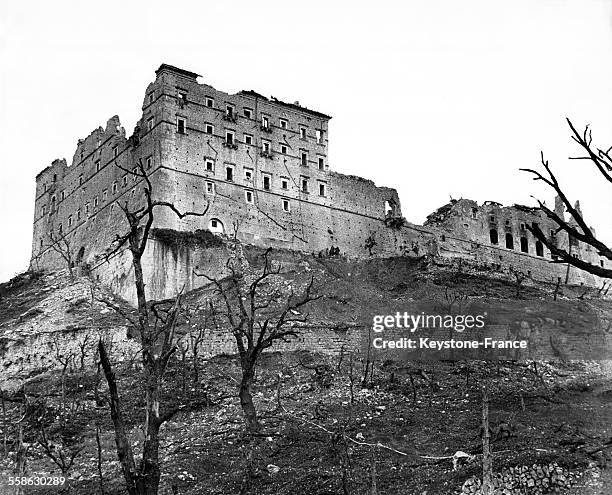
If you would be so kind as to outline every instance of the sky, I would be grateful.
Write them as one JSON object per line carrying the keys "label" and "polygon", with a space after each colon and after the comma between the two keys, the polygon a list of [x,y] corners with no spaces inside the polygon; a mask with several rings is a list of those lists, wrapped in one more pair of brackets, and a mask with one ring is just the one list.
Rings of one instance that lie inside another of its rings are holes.
{"label": "sky", "polygon": [[452,197],[534,205],[534,195],[552,205],[553,193],[517,169],[538,166],[542,149],[570,198],[581,200],[583,214],[605,242],[612,243],[612,184],[606,183],[588,162],[567,160],[579,150],[571,142],[565,118],[570,117],[577,126],[592,125],[594,143],[607,149],[612,143],[612,0],[485,0],[273,1],[128,1],[82,2],[21,0],[0,5],[0,282],[26,269],[31,252],[35,175],[57,157],[71,160],[78,141],[117,113],[129,136],[139,116],[145,88],[162,62],[202,74],[201,81],[228,93],[249,89],[287,101],[294,101],[332,116],[329,129],[329,165],[337,171],[373,179],[376,184],[398,188],[404,216],[412,223],[422,223],[429,214]]}

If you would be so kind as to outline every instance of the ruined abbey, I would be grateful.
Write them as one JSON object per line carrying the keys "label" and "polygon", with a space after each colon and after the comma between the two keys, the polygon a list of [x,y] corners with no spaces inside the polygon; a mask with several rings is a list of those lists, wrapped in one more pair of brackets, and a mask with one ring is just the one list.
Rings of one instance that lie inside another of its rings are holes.
{"label": "ruined abbey", "polygon": [[[161,207],[156,212],[153,235],[144,260],[149,298],[170,297],[180,287],[193,288],[202,281],[193,277],[193,268],[214,273],[223,266],[224,252],[222,244],[211,246],[196,242],[171,243],[163,233],[208,231],[219,237],[234,236],[246,244],[292,250],[322,256],[338,254],[358,258],[373,256],[428,256],[442,263],[463,262],[472,269],[492,271],[502,276],[518,269],[537,281],[600,286],[601,280],[568,265],[551,263],[551,255],[524,227],[537,220],[543,231],[556,236],[556,227],[539,209],[517,205],[505,208],[491,201],[481,205],[469,200],[454,200],[434,212],[422,226],[404,221],[396,189],[376,186],[372,181],[332,171],[328,162],[329,115],[295,104],[269,98],[251,90],[229,95],[197,81],[198,74],[164,64],[156,72],[156,79],[146,88],[140,120],[129,138],[116,116],[79,142],[70,164],[64,159],[54,161],[37,175],[31,265],[36,268],[60,268],[67,263],[61,253],[67,249],[74,264],[86,266],[93,276],[130,300],[130,256],[124,251],[105,257],[116,235],[125,231],[124,214],[118,204],[137,205],[143,195],[143,179],[130,173],[142,166],[151,179],[154,198],[173,203],[180,211],[206,211],[206,216],[181,218]],[[557,242],[570,247],[572,255],[605,266],[597,253],[558,233]],[[563,214],[562,205],[556,205],[557,212]]]}

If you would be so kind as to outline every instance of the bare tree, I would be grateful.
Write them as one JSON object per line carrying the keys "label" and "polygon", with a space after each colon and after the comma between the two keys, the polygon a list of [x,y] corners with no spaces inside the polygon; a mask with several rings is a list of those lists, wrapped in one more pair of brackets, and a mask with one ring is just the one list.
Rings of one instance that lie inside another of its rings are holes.
{"label": "bare tree", "polygon": [[69,272],[70,278],[74,279],[74,270],[73,272],[75,258],[71,241],[68,238],[61,230],[57,235],[51,231],[46,235],[49,239],[49,247],[61,257],[65,262]]}
{"label": "bare tree", "polygon": [[[553,189],[561,200],[571,219],[567,221],[557,212],[546,207],[542,201],[538,200],[539,206],[546,216],[554,221],[558,226],[557,232],[566,232],[570,239],[575,239],[595,248],[599,255],[612,261],[612,250],[595,236],[592,230],[585,222],[580,211],[570,201],[559,183],[542,151],[541,153],[541,163],[547,174],[545,175],[536,170],[527,168],[521,170],[533,174],[534,180],[543,182]],[[571,131],[571,137],[585,154],[569,158],[573,160],[587,160],[593,164],[606,181],[612,183],[612,146],[606,150],[593,146],[591,131],[587,124],[583,133],[578,132],[570,119],[566,119]],[[531,225],[527,225],[528,230],[542,243],[549,249],[554,258],[553,262],[566,263],[598,276],[606,278],[612,278],[612,270],[586,261],[573,256],[569,249],[558,246],[554,236],[547,237],[542,231],[536,222]]]}
{"label": "bare tree", "polygon": [[271,347],[274,343],[297,335],[298,330],[295,324],[307,321],[308,315],[299,311],[307,304],[321,297],[313,294],[314,276],[298,294],[291,288],[288,294],[272,282],[282,271],[281,263],[274,264],[270,258],[271,249],[266,250],[263,256],[263,268],[259,270],[251,270],[241,250],[241,245],[237,242],[235,253],[228,261],[227,265],[230,275],[224,279],[220,280],[195,272],[196,276],[203,276],[213,284],[218,306],[217,315],[227,324],[235,339],[239,355],[242,375],[239,387],[239,398],[244,415],[247,432],[252,433],[260,430],[260,425],[252,397],[252,387],[259,358],[264,350]]}
{"label": "bare tree", "polygon": [[112,251],[109,256],[126,246],[131,254],[137,300],[137,320],[123,313],[128,320],[137,330],[142,352],[142,370],[145,394],[145,420],[143,428],[145,435],[141,459],[137,467],[129,439],[116,377],[103,339],[99,339],[98,348],[101,364],[109,389],[111,416],[114,425],[116,449],[128,490],[129,495],[155,495],[158,491],[161,473],[159,455],[159,432],[162,425],[180,411],[183,406],[179,406],[163,411],[161,405],[161,394],[164,374],[170,358],[176,350],[175,339],[175,331],[180,311],[182,295],[181,291],[171,303],[162,307],[152,306],[148,303],[146,295],[142,261],[154,220],[154,211],[161,207],[170,209],[181,219],[187,216],[202,216],[207,212],[208,206],[200,213],[191,212],[181,213],[173,203],[153,199],[152,183],[143,166],[139,163],[138,172],[121,169],[144,180],[144,205],[132,210],[127,201],[120,205],[129,226],[127,233],[116,237]]}

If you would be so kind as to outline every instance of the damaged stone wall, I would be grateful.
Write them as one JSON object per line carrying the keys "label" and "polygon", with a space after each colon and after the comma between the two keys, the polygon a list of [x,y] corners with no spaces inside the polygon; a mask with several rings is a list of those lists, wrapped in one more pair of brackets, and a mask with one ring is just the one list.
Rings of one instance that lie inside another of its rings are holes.
{"label": "damaged stone wall", "polygon": [[[357,257],[369,255],[364,243],[368,237],[376,238],[376,255],[394,255],[405,244],[396,231],[384,223],[389,217],[402,218],[399,197],[394,189],[378,187],[371,181],[330,171],[327,157],[329,116],[300,106],[266,98],[252,91],[244,91],[231,95],[196,81],[198,75],[162,64],[155,81],[147,87],[142,107],[143,113],[131,137],[127,139],[117,117],[110,118],[105,128],[96,129],[86,139],[80,140],[70,166],[63,160],[57,160],[38,175],[31,263],[33,268],[64,268],[67,262],[50,246],[60,238],[68,240],[72,260],[98,267],[96,276],[120,286],[129,274],[129,262],[121,256],[103,267],[99,260],[118,235],[128,230],[119,205],[127,204],[133,208],[144,203],[143,182],[128,173],[141,163],[152,177],[154,197],[173,203],[182,211],[207,212],[205,216],[180,219],[169,209],[156,209],[155,227],[183,231],[211,230],[222,235],[234,235],[247,244],[284,248],[317,254],[335,252]],[[156,296],[169,293],[162,285],[169,275],[164,271],[172,259],[154,252],[162,247],[153,244],[144,262],[152,266],[150,279],[157,283]],[[179,285],[189,278],[192,254],[184,250],[177,256]]]}
{"label": "damaged stone wall", "polygon": [[[556,283],[559,278],[561,282],[577,285],[602,286],[603,280],[576,268],[559,263],[554,263],[550,251],[543,245],[527,230],[526,226],[536,222],[544,233],[554,238],[558,246],[570,251],[574,255],[595,265],[608,266],[611,262],[600,257],[594,249],[577,241],[570,244],[567,234],[563,232],[557,233],[558,226],[539,209],[518,205],[506,207],[494,202],[489,202],[479,205],[474,201],[466,199],[454,200],[438,209],[428,217],[424,225],[437,235],[441,256],[451,258],[463,258],[478,264],[488,264],[491,270],[511,274],[511,270],[518,270],[538,281]],[[559,214],[564,214],[557,200],[556,209]]]}

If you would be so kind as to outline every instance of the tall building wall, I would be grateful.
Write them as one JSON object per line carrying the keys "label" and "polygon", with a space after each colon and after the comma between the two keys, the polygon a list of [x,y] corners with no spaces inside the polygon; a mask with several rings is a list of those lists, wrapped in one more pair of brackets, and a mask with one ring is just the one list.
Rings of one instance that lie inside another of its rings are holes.
{"label": "tall building wall", "polygon": [[[40,268],[58,268],[67,266],[61,254],[68,245],[73,260],[89,264],[95,276],[131,300],[131,259],[125,249],[107,261],[104,256],[118,235],[128,232],[122,204],[133,210],[144,203],[144,180],[129,173],[142,166],[151,180],[154,198],[170,202],[181,211],[206,212],[204,216],[179,217],[167,208],[156,208],[154,228],[188,232],[204,230],[237,237],[245,243],[300,251],[317,255],[335,252],[353,257],[401,255],[459,257],[490,265],[493,270],[507,271],[509,266],[522,266],[540,280],[555,281],[567,267],[549,264],[550,254],[544,247],[541,253],[522,225],[537,220],[545,230],[554,228],[539,210],[524,207],[504,208],[494,203],[481,206],[466,199],[441,207],[423,226],[403,224],[398,192],[390,188],[376,186],[372,181],[331,171],[328,157],[330,116],[292,103],[287,103],[246,90],[231,95],[197,82],[197,74],[162,64],[144,94],[141,117],[129,139],[116,116],[79,142],[71,163],[57,159],[37,176],[31,265]],[[173,248],[153,237],[142,260],[150,298],[171,297],[180,287],[195,288],[204,282],[193,274],[194,267],[208,267],[212,276],[222,273],[224,249]],[[598,280],[572,268],[568,282],[600,285]],[[572,253],[599,264],[599,256],[577,243]],[[513,236],[514,248],[505,248],[506,233]],[[494,228],[499,236],[497,244],[491,243],[490,232]],[[521,237],[527,237],[527,253],[521,252]],[[560,235],[558,241],[567,245],[570,241]]]}

